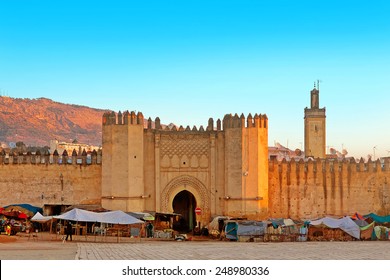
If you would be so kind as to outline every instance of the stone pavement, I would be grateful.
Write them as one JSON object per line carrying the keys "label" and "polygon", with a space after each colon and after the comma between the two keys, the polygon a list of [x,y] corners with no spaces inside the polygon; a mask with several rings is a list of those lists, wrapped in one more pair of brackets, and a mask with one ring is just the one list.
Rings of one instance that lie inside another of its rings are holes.
{"label": "stone pavement", "polygon": [[169,242],[165,241],[143,241],[139,243],[123,244],[119,243],[78,243],[76,259],[85,260],[313,260],[390,260],[390,242],[386,241],[364,242],[317,242],[295,243],[247,243],[208,241],[177,242],[173,241]]}
{"label": "stone pavement", "polygon": [[5,260],[390,260],[390,241],[366,241],[344,242],[331,242],[275,243],[269,242],[249,243],[229,242],[206,240],[208,241],[187,241],[183,242],[171,241],[160,241],[148,239],[138,239],[104,240],[86,239],[79,237],[72,242],[63,243],[55,236],[43,235],[38,241],[28,240],[26,236],[8,237],[1,236],[0,245],[0,259]]}
{"label": "stone pavement", "polygon": [[68,242],[63,245],[61,241],[56,242],[46,241],[30,241],[26,242],[0,243],[0,259],[3,260],[74,260],[77,253],[77,244],[75,241],[74,243]]}

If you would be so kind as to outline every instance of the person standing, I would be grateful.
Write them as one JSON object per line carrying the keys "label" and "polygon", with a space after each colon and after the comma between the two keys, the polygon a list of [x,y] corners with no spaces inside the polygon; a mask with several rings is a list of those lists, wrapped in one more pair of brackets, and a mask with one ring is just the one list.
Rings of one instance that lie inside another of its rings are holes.
{"label": "person standing", "polygon": [[9,237],[11,234],[11,225],[9,222],[6,226],[6,233]]}
{"label": "person standing", "polygon": [[66,226],[66,236],[65,240],[67,241],[68,239],[68,237],[70,237],[70,241],[72,241],[72,226],[71,222],[68,222]]}
{"label": "person standing", "polygon": [[147,238],[153,238],[153,224],[150,222],[149,222],[146,227],[147,233]]}

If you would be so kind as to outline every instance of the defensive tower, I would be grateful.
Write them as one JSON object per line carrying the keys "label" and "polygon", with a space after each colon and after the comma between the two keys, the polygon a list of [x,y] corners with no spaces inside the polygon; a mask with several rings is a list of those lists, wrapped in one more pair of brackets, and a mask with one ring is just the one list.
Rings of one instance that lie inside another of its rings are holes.
{"label": "defensive tower", "polygon": [[103,132],[102,142],[104,149],[105,159],[102,164],[102,206],[108,209],[128,211],[139,211],[144,210],[144,201],[142,198],[144,190],[144,155],[143,151],[144,145],[143,141],[144,117],[141,113],[130,112],[126,111],[123,115],[120,111],[117,116],[114,112],[103,114],[103,124],[102,128]]}

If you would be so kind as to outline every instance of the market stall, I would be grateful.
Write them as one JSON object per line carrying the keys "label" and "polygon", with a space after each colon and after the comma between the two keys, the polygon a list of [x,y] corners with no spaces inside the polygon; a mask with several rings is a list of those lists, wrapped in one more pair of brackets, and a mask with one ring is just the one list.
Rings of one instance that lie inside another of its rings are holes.
{"label": "market stall", "polygon": [[360,227],[349,217],[344,217],[339,219],[328,217],[326,217],[321,219],[310,221],[310,224],[308,238],[311,241],[342,241],[359,240],[361,232]]}
{"label": "market stall", "polygon": [[285,242],[302,241],[306,241],[304,227],[302,228],[303,224],[299,224],[295,222],[291,219],[285,219],[281,218],[279,219],[270,219],[267,221],[268,223],[266,238],[267,241],[274,242]]}
{"label": "market stall", "polygon": [[103,212],[98,213],[75,208],[70,211],[63,214],[57,216],[53,216],[54,219],[61,220],[72,221],[77,223],[72,226],[75,231],[76,236],[79,235],[87,235],[87,223],[91,223],[94,225],[100,224],[100,227],[104,226],[104,236],[108,235],[117,236],[117,242],[119,242],[119,237],[130,237],[131,225],[139,225],[144,223],[144,222],[129,215],[124,212],[119,210],[115,211]]}

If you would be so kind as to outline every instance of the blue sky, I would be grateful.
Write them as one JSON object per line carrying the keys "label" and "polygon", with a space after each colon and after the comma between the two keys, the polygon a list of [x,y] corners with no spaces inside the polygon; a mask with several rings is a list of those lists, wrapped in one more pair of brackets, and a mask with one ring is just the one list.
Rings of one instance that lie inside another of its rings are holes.
{"label": "blue sky", "polygon": [[314,81],[320,79],[320,105],[327,107],[327,145],[339,149],[346,148],[351,156],[364,157],[375,152],[377,156],[388,156],[390,149],[390,96],[390,5],[388,1],[292,1],[281,0],[269,1],[169,1],[69,1],[0,0],[0,94],[20,98],[48,97],[56,101],[104,109],[142,111],[146,117],[159,117],[163,123],[173,123],[185,126],[206,126],[209,117],[222,119],[225,113],[266,113],[269,118],[269,145],[275,141],[294,149],[303,146],[303,109],[310,104],[310,94]]}

